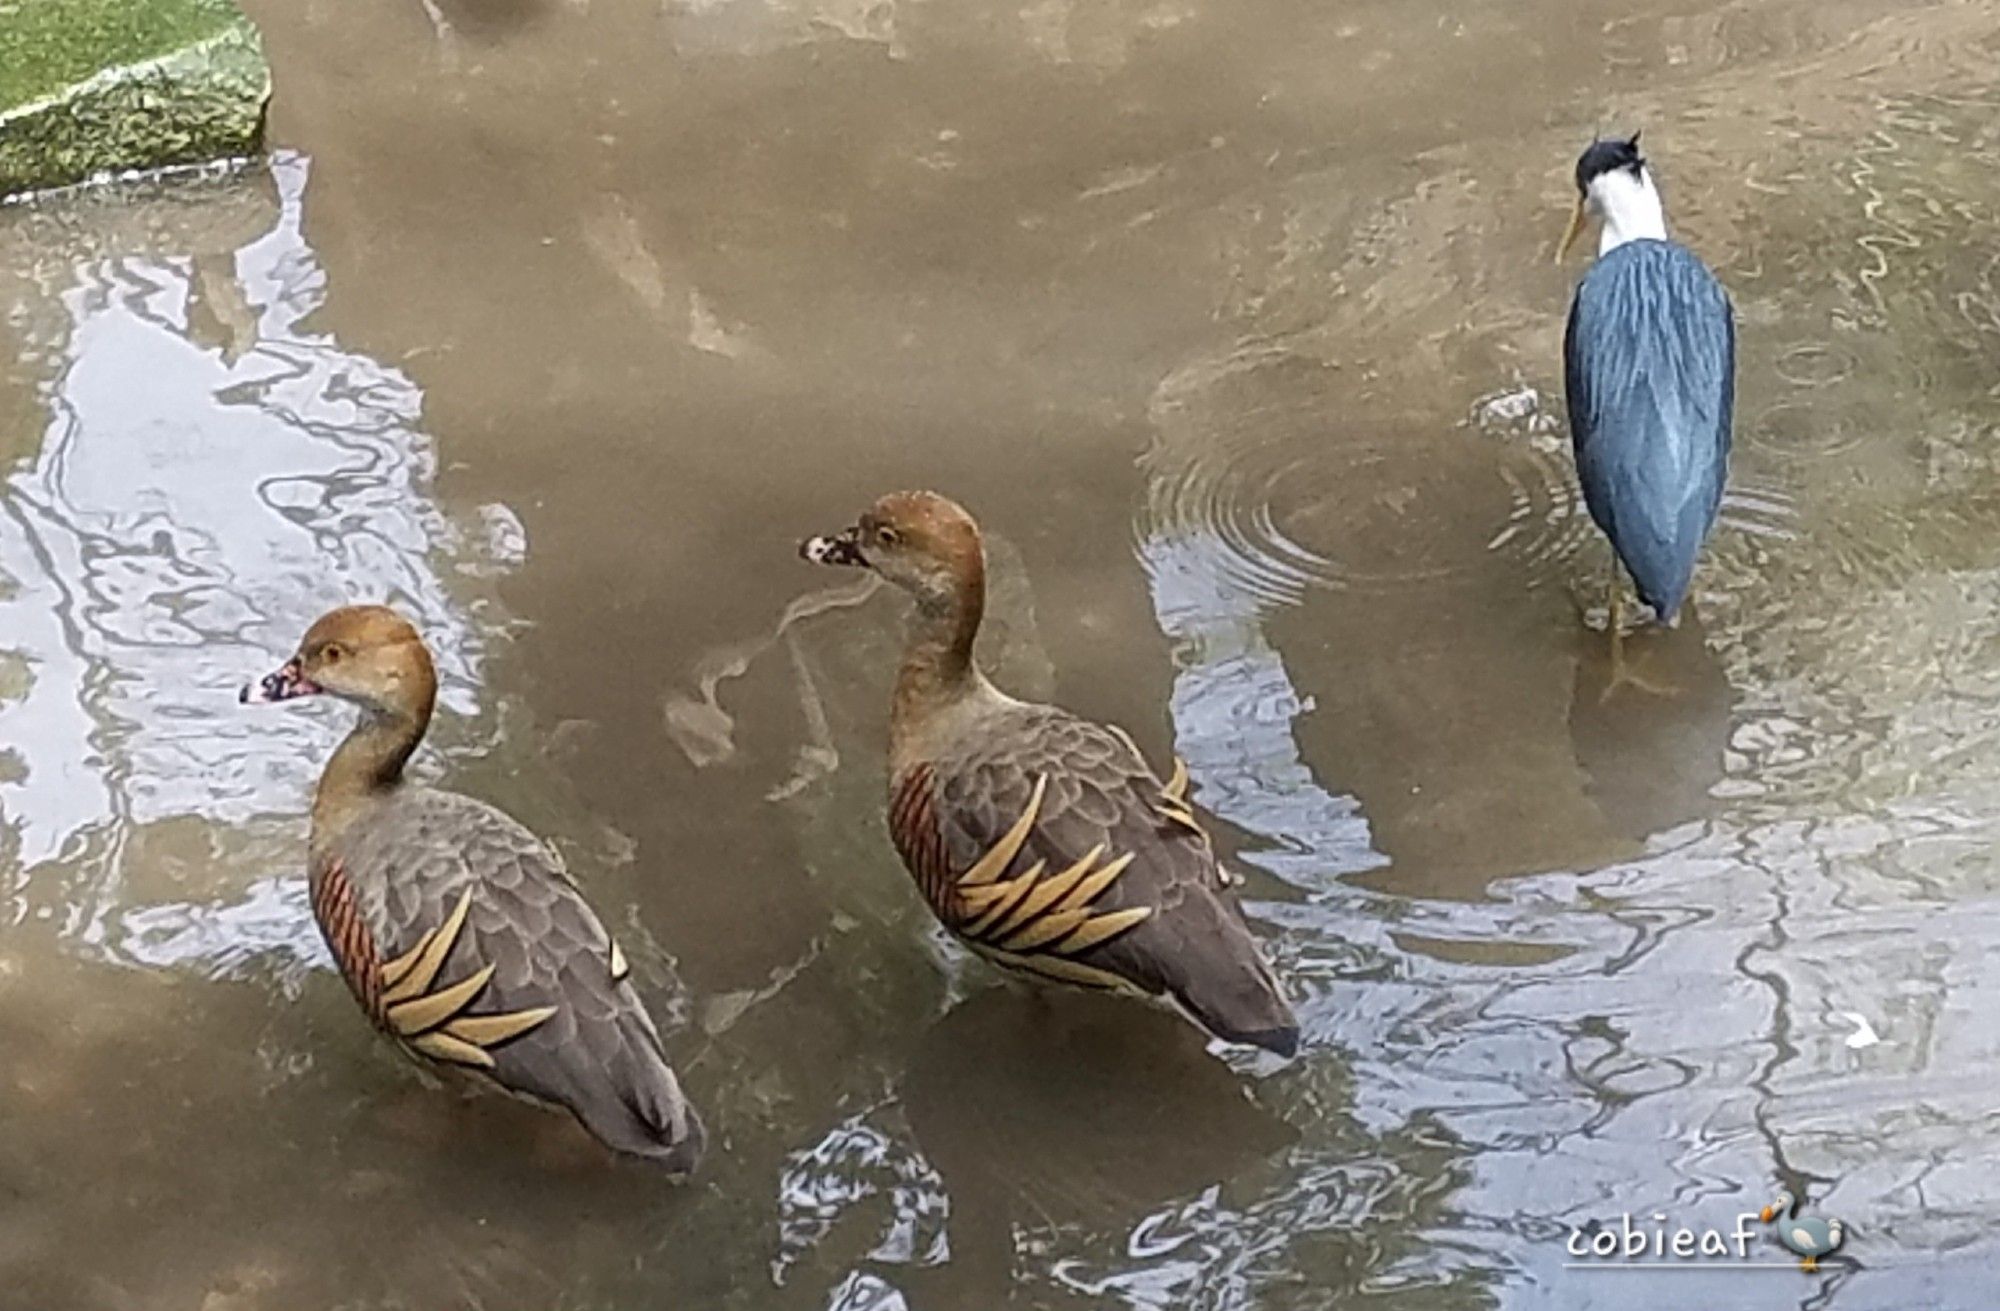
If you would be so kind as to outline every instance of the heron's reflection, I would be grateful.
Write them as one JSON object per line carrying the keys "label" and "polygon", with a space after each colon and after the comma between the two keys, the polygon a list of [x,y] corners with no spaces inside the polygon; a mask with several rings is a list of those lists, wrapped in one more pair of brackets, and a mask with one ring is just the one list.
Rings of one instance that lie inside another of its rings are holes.
{"label": "heron's reflection", "polygon": [[1713,808],[1711,790],[1722,780],[1733,709],[1733,689],[1719,660],[1708,645],[1698,612],[1690,610],[1676,629],[1650,627],[1623,640],[1624,678],[1614,671],[1608,645],[1601,640],[1580,642],[1568,723],[1575,759],[1586,777],[1586,791],[1613,830],[1635,840],[1703,816]]}

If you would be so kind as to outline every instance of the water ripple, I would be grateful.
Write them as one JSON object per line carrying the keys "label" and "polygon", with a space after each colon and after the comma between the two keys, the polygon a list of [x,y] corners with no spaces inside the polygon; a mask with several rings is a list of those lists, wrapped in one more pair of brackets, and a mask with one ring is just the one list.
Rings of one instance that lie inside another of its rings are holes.
{"label": "water ripple", "polygon": [[1302,358],[1262,349],[1184,368],[1163,382],[1152,403],[1155,427],[1164,435],[1146,460],[1152,474],[1141,532],[1170,536],[1204,535],[1221,545],[1220,567],[1228,583],[1267,602],[1291,602],[1313,587],[1380,594],[1490,586],[1498,576],[1536,585],[1562,578],[1566,564],[1592,537],[1569,463],[1547,442],[1480,440],[1458,428],[1353,415],[1344,404],[1335,375]]}
{"label": "water ripple", "polygon": [[875,1235],[858,1252],[868,1260],[897,1264],[934,1265],[949,1259],[950,1198],[938,1173],[903,1134],[894,1135],[870,1122],[869,1112],[853,1115],[828,1131],[818,1142],[787,1157],[778,1182],[779,1250],[770,1267],[773,1282],[784,1285],[793,1266],[834,1238],[836,1229],[856,1226]]}

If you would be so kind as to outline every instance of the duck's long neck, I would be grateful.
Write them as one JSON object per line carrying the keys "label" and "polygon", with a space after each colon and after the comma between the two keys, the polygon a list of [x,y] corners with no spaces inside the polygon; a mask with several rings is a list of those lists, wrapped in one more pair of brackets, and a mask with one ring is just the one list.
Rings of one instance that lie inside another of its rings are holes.
{"label": "duck's long neck", "polygon": [[983,561],[975,559],[961,566],[950,593],[920,596],[912,618],[894,694],[891,719],[892,748],[900,750],[932,715],[989,686],[973,657],[973,647],[984,611],[985,585]]}
{"label": "duck's long neck", "polygon": [[1603,220],[1599,246],[1599,257],[1627,242],[1640,239],[1666,240],[1667,235],[1663,205],[1649,171],[1642,168],[1637,176],[1623,168],[1599,175],[1592,187]]}
{"label": "duck's long neck", "polygon": [[311,849],[316,856],[328,850],[346,828],[375,801],[394,792],[402,781],[404,767],[427,730],[432,708],[427,703],[419,709],[403,710],[369,707],[332,756],[319,781],[312,809]]}

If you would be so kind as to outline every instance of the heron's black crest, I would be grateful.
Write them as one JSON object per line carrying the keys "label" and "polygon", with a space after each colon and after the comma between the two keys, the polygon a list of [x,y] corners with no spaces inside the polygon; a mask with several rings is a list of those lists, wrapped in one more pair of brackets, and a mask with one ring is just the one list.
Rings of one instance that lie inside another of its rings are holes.
{"label": "heron's black crest", "polygon": [[1645,162],[1638,149],[1640,134],[1636,132],[1627,140],[1596,140],[1582,153],[1577,162],[1575,176],[1577,188],[1580,193],[1587,191],[1591,182],[1603,174],[1620,169],[1630,170],[1637,177]]}

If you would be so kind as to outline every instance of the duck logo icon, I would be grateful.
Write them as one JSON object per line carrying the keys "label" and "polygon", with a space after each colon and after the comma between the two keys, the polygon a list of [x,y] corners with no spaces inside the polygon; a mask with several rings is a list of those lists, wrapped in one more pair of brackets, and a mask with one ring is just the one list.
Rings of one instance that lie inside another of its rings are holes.
{"label": "duck logo icon", "polygon": [[1809,1273],[1817,1270],[1818,1260],[1838,1250],[1846,1239],[1840,1220],[1799,1214],[1802,1199],[1796,1197],[1788,1190],[1781,1190],[1777,1196],[1759,1215],[1765,1224],[1776,1222],[1778,1240],[1785,1248],[1801,1258],[1801,1269]]}

